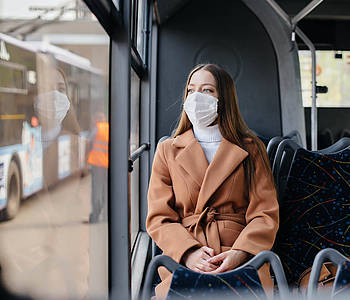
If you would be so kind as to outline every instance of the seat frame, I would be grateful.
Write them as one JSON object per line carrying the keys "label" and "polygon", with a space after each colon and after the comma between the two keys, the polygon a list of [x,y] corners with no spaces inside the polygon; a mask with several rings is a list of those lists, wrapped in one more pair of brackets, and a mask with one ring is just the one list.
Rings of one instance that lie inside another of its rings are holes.
{"label": "seat frame", "polygon": [[[317,291],[318,283],[322,266],[325,261],[328,260],[337,265],[338,269],[345,262],[350,260],[344,256],[336,250],[331,248],[327,248],[320,251],[315,257],[311,271],[307,292],[307,300],[311,300],[316,299],[317,295]],[[334,293],[334,287],[333,285],[332,296]],[[337,275],[336,278],[337,281]],[[337,274],[338,276],[338,271]]]}
{"label": "seat frame", "polygon": [[[242,270],[248,267],[252,267],[257,270],[266,262],[270,263],[276,279],[281,299],[289,299],[289,292],[287,283],[286,279],[281,262],[279,258],[276,254],[271,251],[262,251],[255,256],[250,260],[243,265],[235,269],[227,272],[233,272]],[[175,272],[179,267],[184,268],[184,266],[178,263],[168,256],[164,255],[159,255],[154,257],[150,263],[147,272],[143,289],[142,300],[149,300],[151,297],[151,289],[155,275],[159,267],[163,266],[167,268],[171,273]]]}

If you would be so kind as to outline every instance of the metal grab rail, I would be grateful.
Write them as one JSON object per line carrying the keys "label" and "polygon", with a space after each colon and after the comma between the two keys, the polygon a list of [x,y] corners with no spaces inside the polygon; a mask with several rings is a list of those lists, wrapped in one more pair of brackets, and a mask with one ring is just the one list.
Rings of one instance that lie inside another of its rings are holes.
{"label": "metal grab rail", "polygon": [[129,160],[128,159],[129,166],[128,171],[131,172],[133,171],[133,164],[143,153],[144,152],[149,150],[150,148],[150,144],[146,143],[143,143],[143,144],[131,154]]}
{"label": "metal grab rail", "polygon": [[295,41],[295,33],[300,37],[309,49],[311,53],[312,61],[312,97],[311,120],[311,147],[313,151],[317,151],[317,125],[318,121],[317,114],[316,101],[317,95],[316,88],[317,90],[316,73],[316,52],[315,48],[313,44],[309,39],[301,30],[297,25],[297,23],[319,5],[324,0],[313,0],[293,18],[290,18],[277,3],[273,0],[265,0],[292,30],[292,40]]}

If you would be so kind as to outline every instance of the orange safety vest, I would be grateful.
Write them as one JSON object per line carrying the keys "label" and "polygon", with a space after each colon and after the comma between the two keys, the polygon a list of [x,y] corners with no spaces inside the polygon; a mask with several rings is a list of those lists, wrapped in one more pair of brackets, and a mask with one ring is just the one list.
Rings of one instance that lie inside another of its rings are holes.
{"label": "orange safety vest", "polygon": [[90,151],[88,159],[88,163],[92,165],[101,167],[108,168],[108,153],[109,131],[109,124],[106,122],[98,122],[96,125],[97,129],[97,133],[94,139],[92,150]]}

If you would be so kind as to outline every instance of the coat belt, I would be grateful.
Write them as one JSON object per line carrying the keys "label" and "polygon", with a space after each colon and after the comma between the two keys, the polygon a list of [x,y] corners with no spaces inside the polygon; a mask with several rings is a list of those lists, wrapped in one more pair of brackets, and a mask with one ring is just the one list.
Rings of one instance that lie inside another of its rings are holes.
{"label": "coat belt", "polygon": [[210,207],[206,207],[202,213],[189,216],[182,219],[182,225],[185,227],[189,227],[189,229],[194,235],[197,240],[204,245],[214,249],[215,254],[219,254],[221,251],[221,247],[219,229],[216,220],[227,220],[236,222],[242,224],[242,215],[226,214],[222,214],[217,212],[215,208]]}

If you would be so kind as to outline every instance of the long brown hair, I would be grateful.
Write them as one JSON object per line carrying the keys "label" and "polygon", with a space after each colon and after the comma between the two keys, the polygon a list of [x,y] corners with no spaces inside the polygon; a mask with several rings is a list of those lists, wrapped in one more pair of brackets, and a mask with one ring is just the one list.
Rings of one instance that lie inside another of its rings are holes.
{"label": "long brown hair", "polygon": [[[190,73],[188,77],[184,94],[184,101],[186,100],[188,87],[193,74],[200,70],[208,71],[212,74],[216,81],[219,102],[218,103],[218,126],[221,133],[224,138],[232,143],[237,145],[251,154],[251,150],[247,145],[247,138],[249,138],[257,145],[258,154],[262,157],[264,166],[270,175],[270,179],[273,183],[273,179],[268,159],[264,145],[248,127],[242,117],[238,107],[236,91],[233,80],[227,72],[215,64],[202,64],[195,67]],[[252,184],[254,180],[255,168],[254,155],[250,155],[244,160],[243,164],[245,176],[248,180],[245,180],[245,188],[248,195],[249,192],[254,185]],[[179,123],[174,135],[175,137],[183,133],[192,127],[192,125],[183,109]]]}

